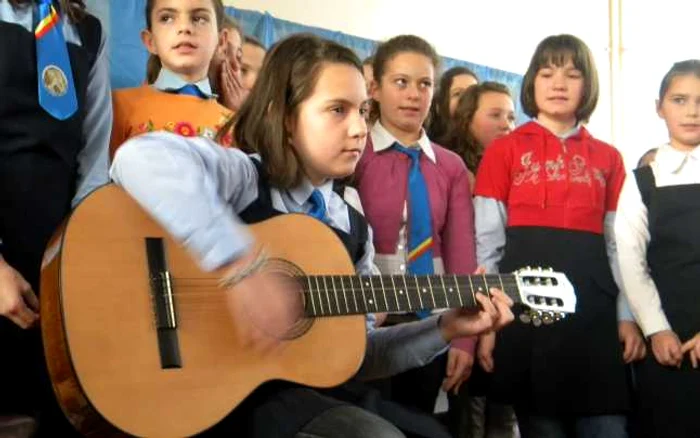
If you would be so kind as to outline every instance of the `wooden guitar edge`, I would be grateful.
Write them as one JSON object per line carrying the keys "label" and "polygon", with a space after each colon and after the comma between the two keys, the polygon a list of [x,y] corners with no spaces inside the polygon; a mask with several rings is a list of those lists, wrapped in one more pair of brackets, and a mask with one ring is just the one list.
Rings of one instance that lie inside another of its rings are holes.
{"label": "wooden guitar edge", "polygon": [[112,438],[129,436],[117,429],[101,416],[88,400],[80,384],[73,368],[63,323],[63,312],[61,302],[61,247],[66,224],[65,222],[54,235],[49,244],[45,254],[41,274],[40,311],[40,323],[45,360],[54,393],[63,413],[73,426],[84,436]]}

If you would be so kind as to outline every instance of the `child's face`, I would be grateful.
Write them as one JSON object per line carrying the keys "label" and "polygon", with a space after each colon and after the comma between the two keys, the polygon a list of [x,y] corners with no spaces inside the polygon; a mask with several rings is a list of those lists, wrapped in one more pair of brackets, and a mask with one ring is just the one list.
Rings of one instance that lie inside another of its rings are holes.
{"label": "child's face", "polygon": [[658,103],[657,108],[658,115],[665,120],[669,133],[671,144],[675,147],[682,150],[692,149],[700,144],[700,79],[692,74],[674,77],[662,101]]}
{"label": "child's face", "polygon": [[462,74],[454,77],[450,86],[449,95],[449,114],[451,118],[453,116],[460,98],[469,87],[476,85],[478,81],[474,76],[466,74]]}
{"label": "child's face", "polygon": [[343,178],[353,173],[364,149],[367,135],[366,115],[368,111],[368,104],[365,84],[362,74],[352,66],[337,63],[326,65],[322,68],[311,96],[299,105],[296,116],[288,122],[291,126],[291,143],[301,160],[305,173],[314,185],[319,185],[328,179]]}
{"label": "child's face", "polygon": [[515,119],[514,105],[512,100],[508,95],[497,92],[485,92],[480,97],[478,103],[478,107],[473,117],[469,128],[472,134],[480,144],[486,147],[494,140],[506,135],[512,131],[514,127]]}
{"label": "child's face", "polygon": [[228,61],[233,71],[238,73],[241,69],[241,67],[243,52],[242,45],[242,36],[237,30],[231,29],[226,29],[221,32],[222,37],[215,53],[213,63],[217,65],[224,61]]}
{"label": "child's face", "polygon": [[152,29],[142,31],[142,39],[149,52],[159,56],[163,66],[191,82],[203,79],[206,75],[219,39],[215,11],[211,0],[156,0],[151,16],[152,24]]}
{"label": "child's face", "polygon": [[246,89],[251,90],[256,82],[259,72],[262,67],[266,53],[262,48],[252,44],[244,44],[242,50],[242,57],[241,76],[243,85]]}
{"label": "child's face", "polygon": [[534,82],[534,91],[535,101],[538,111],[538,118],[543,117],[554,120],[569,122],[575,122],[576,112],[581,103],[584,91],[584,79],[581,71],[576,68],[570,58],[563,66],[559,67],[552,64],[542,68],[537,72]]}
{"label": "child's face", "polygon": [[380,103],[380,118],[382,125],[395,135],[399,133],[413,135],[419,133],[427,116],[434,93],[434,67],[432,62],[427,56],[412,52],[404,52],[398,54],[386,62],[385,68],[382,78],[375,78],[372,98]]}

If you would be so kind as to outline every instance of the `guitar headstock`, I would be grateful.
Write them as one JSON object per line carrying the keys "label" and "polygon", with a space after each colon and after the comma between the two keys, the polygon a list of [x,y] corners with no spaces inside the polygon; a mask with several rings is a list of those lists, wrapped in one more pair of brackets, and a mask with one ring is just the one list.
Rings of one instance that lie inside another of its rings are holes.
{"label": "guitar headstock", "polygon": [[568,314],[575,312],[577,298],[573,286],[565,274],[548,269],[526,267],[514,273],[518,286],[521,304],[526,307],[519,317],[523,323],[531,323],[536,326],[553,323],[562,319]]}

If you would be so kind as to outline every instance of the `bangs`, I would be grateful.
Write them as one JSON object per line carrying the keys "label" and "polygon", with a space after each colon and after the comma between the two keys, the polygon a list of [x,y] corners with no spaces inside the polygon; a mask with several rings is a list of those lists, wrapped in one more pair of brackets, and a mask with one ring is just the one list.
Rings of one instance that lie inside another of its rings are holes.
{"label": "bangs", "polygon": [[540,53],[536,62],[536,69],[539,70],[543,68],[554,67],[560,68],[565,66],[570,60],[576,69],[582,71],[586,71],[586,58],[583,54],[577,53],[573,48],[558,47],[554,48],[546,48]]}

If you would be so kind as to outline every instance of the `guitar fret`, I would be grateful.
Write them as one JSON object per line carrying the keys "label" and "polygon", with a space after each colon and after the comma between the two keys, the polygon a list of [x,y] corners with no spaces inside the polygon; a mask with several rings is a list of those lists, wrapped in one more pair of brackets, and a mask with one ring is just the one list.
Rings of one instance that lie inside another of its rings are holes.
{"label": "guitar fret", "polygon": [[314,276],[315,281],[318,292],[318,294],[320,309],[319,315],[323,315],[324,314],[323,303],[320,285],[319,281],[318,276]]}
{"label": "guitar fret", "polygon": [[491,298],[490,290],[490,286],[488,284],[487,279],[485,274],[482,275],[482,276],[484,280],[486,293],[487,297]]}
{"label": "guitar fret", "polygon": [[351,276],[349,277],[350,281],[350,288],[352,295],[355,308],[355,313],[361,313],[358,304],[357,300],[356,289],[353,282],[354,278],[355,277]]}
{"label": "guitar fret", "polygon": [[329,290],[326,280],[326,276],[321,276],[325,293],[328,303],[328,315],[333,315],[332,306]]}
{"label": "guitar fret", "polygon": [[389,307],[387,297],[385,288],[383,280],[383,277],[380,275],[378,275],[382,289],[383,299],[384,297],[385,309],[387,311],[389,311]]}
{"label": "guitar fret", "polygon": [[317,313],[315,302],[314,300],[312,287],[311,282],[311,277],[306,277],[308,286],[309,293],[307,294],[309,295],[312,307],[313,315],[316,315]]}
{"label": "guitar fret", "polygon": [[401,307],[398,300],[399,291],[397,290],[393,275],[391,275],[390,278],[392,282],[395,300],[396,300],[397,312]]}
{"label": "guitar fret", "polygon": [[402,275],[402,279],[404,284],[404,288],[408,302],[408,306],[410,310],[413,310],[413,307],[411,303],[409,289],[406,282],[406,277]]}
{"label": "guitar fret", "polygon": [[460,305],[460,307],[464,307],[461,290],[460,290],[457,277],[456,275],[453,275],[453,277],[457,291],[459,299]]}
{"label": "guitar fret", "polygon": [[346,313],[351,313],[349,307],[345,289],[343,281],[343,276],[340,276],[339,278],[341,290],[342,290],[343,298],[344,298],[345,308]]}
{"label": "guitar fret", "polygon": [[424,309],[425,307],[423,303],[422,296],[422,289],[423,289],[420,285],[418,280],[418,276],[416,275],[414,275],[414,280],[416,284],[416,287],[421,309]]}
{"label": "guitar fret", "polygon": [[429,288],[431,297],[432,298],[433,308],[434,308],[438,307],[436,306],[435,297],[430,276],[425,277],[427,278]]}
{"label": "guitar fret", "polygon": [[330,276],[331,283],[333,290],[333,291],[335,298],[336,303],[336,307],[338,314],[341,314],[341,310],[340,309],[338,296],[334,281],[334,276]]}
{"label": "guitar fret", "polygon": [[372,278],[374,277],[370,276],[368,277],[364,277],[368,279],[368,283],[372,292],[372,299],[370,300],[370,304],[374,304],[375,308],[375,312],[379,310],[378,305],[378,303],[376,299],[375,289]]}
{"label": "guitar fret", "polygon": [[447,288],[444,281],[444,277],[440,275],[440,279],[442,284],[443,289],[443,293],[445,297],[446,303],[446,307],[450,307],[449,303],[448,292]]}
{"label": "guitar fret", "polygon": [[471,276],[466,277],[468,278],[470,285],[471,294],[472,294],[473,305],[476,306],[478,305],[478,301],[476,299],[474,286],[472,281]]}
{"label": "guitar fret", "polygon": [[367,299],[364,288],[363,281],[362,277],[361,277],[358,279],[360,284],[360,288],[362,292],[364,309],[368,311],[369,309]]}

